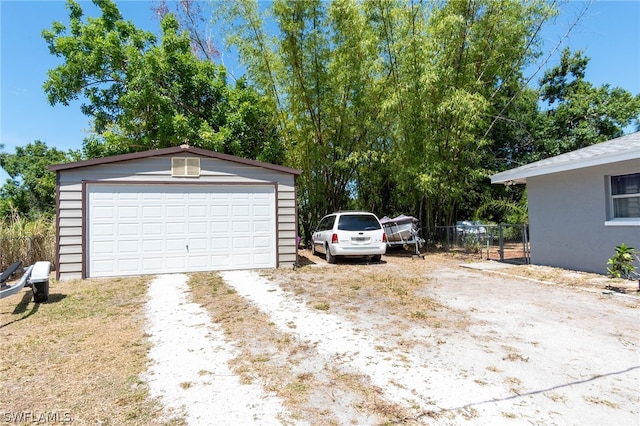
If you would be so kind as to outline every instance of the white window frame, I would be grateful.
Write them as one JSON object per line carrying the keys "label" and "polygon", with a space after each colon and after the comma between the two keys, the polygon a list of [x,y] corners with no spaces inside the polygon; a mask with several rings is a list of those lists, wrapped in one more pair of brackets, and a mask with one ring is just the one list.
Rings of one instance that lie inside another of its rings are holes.
{"label": "white window frame", "polygon": [[639,173],[627,173],[620,175],[612,175],[607,178],[609,213],[609,219],[605,222],[605,226],[640,226],[640,218],[630,217],[614,217],[615,212],[614,200],[626,198],[640,198],[640,192],[633,194],[614,195],[612,182],[613,178],[629,175],[640,175],[640,171]]}
{"label": "white window frame", "polygon": [[172,177],[189,177],[194,178],[199,177],[201,172],[200,161],[200,157],[172,157],[171,160],[171,167]]}

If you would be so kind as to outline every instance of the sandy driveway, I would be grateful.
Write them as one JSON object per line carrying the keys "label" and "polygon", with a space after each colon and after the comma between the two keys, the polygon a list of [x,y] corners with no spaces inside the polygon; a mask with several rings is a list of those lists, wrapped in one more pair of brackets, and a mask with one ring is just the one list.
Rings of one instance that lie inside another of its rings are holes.
{"label": "sandy driveway", "polygon": [[152,396],[160,399],[169,418],[184,418],[189,425],[208,425],[279,424],[289,417],[278,398],[263,391],[259,386],[240,383],[240,379],[229,369],[228,362],[235,356],[232,343],[226,341],[220,328],[212,323],[206,310],[190,301],[187,275],[163,275],[151,281],[148,291],[149,300],[146,309],[149,326],[148,331],[152,345],[149,355],[151,366],[146,378]]}
{"label": "sandy driveway", "polygon": [[[305,406],[318,408],[309,418],[297,407],[296,419],[310,419],[328,424],[377,424],[384,420],[358,403],[358,396],[328,378],[337,374],[362,376],[379,398],[405,410],[404,422],[423,424],[593,424],[632,425],[640,423],[640,343],[637,331],[640,318],[639,299],[555,286],[450,265],[430,269],[421,263],[401,264],[391,259],[380,265],[347,264],[327,267],[323,262],[297,271],[274,271],[267,280],[256,272],[238,271],[221,273],[224,281],[249,303],[259,308],[280,331],[307,345],[306,368],[316,381],[336,388],[322,391],[343,396],[327,400],[313,398],[321,392],[310,392]],[[199,306],[190,303],[184,276],[159,277],[150,287],[148,313],[153,344],[150,386],[153,395],[161,396],[165,405],[184,410],[189,424],[292,424],[287,404],[266,391],[257,381],[250,385],[241,384],[227,365],[243,342],[228,342]],[[348,303],[332,302],[328,310],[314,308],[313,297],[322,292],[341,291],[345,283],[357,283],[363,267],[368,273],[416,275],[426,284],[418,286],[414,296],[436,301],[444,315],[441,322],[421,323],[410,318],[421,318],[421,311],[404,317],[392,314],[369,293],[359,292],[361,299]],[[318,280],[318,266],[322,266],[322,279]]]}

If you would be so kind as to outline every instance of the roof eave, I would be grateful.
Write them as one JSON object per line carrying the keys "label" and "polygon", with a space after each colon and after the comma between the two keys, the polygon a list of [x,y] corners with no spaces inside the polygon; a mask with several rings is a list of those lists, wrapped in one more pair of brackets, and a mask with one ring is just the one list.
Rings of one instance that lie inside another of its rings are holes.
{"label": "roof eave", "polygon": [[150,157],[163,156],[181,153],[186,153],[233,162],[250,166],[258,167],[294,175],[297,176],[301,174],[301,170],[291,168],[253,160],[193,147],[186,145],[179,146],[119,155],[92,159],[75,162],[50,165],[46,168],[53,172],[100,165],[146,158]]}
{"label": "roof eave", "polygon": [[637,159],[640,159],[640,152],[636,151],[626,151],[628,152],[619,153],[608,156],[604,156],[554,165],[550,165],[538,168],[527,165],[495,174],[491,178],[491,184],[525,184],[527,178],[568,171],[583,168],[597,166],[612,163]]}

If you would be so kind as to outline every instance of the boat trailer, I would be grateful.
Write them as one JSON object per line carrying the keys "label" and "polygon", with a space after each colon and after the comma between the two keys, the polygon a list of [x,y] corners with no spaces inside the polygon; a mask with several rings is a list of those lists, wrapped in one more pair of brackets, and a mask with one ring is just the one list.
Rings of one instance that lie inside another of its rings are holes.
{"label": "boat trailer", "polygon": [[415,252],[412,257],[414,258],[418,257],[424,259],[424,255],[419,252],[426,241],[419,236],[418,219],[411,216],[401,215],[392,219],[385,216],[380,221],[384,229],[387,239],[387,247],[396,247],[401,246],[406,250],[410,250],[410,246],[414,246]]}
{"label": "boat trailer", "polygon": [[0,274],[0,299],[10,296],[19,292],[24,287],[30,287],[33,292],[33,299],[35,303],[42,303],[47,301],[49,296],[49,276],[51,268],[50,262],[46,261],[39,261],[32,265],[22,269],[23,275],[17,283],[7,284],[7,281],[15,274],[20,271],[22,264],[20,260],[10,265],[5,271]]}

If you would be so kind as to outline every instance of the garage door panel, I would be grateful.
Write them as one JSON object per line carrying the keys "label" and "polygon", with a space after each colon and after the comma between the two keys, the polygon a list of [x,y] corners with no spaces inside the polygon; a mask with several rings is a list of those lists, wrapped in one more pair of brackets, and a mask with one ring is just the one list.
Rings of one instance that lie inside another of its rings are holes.
{"label": "garage door panel", "polygon": [[249,206],[243,205],[233,205],[232,208],[232,213],[234,217],[249,217],[250,215],[250,211]]}
{"label": "garage door panel", "polygon": [[137,253],[140,253],[140,249],[138,240],[119,240],[117,246],[117,252],[124,254],[132,254],[137,255]]}
{"label": "garage door panel", "polygon": [[138,194],[141,196],[139,198],[144,202],[162,201],[162,196],[164,195],[160,192],[146,192]]}
{"label": "garage door panel", "polygon": [[271,186],[218,185],[139,185],[89,184],[88,188],[89,276],[108,276],[275,267],[276,227],[275,188]]}
{"label": "garage door panel", "polygon": [[93,271],[96,275],[94,276],[103,276],[106,274],[112,273],[113,270],[116,269],[114,265],[114,261],[110,260],[101,260],[92,262]]}
{"label": "garage door panel", "polygon": [[128,274],[137,274],[140,268],[139,267],[140,262],[139,259],[133,258],[128,258],[126,259],[122,259],[117,262],[117,266],[118,270]]}
{"label": "garage door panel", "polygon": [[253,228],[253,232],[256,233],[270,233],[271,229],[271,224],[269,221],[265,220],[255,220],[252,222]]}
{"label": "garage door panel", "polygon": [[114,247],[115,249],[113,241],[100,241],[98,242],[94,242],[92,247],[93,251],[94,252],[99,255],[107,255],[111,254],[115,252]]}
{"label": "garage door panel", "polygon": [[121,206],[117,207],[116,212],[116,218],[119,220],[133,219],[137,221],[139,213],[138,210],[138,206]]}
{"label": "garage door panel", "polygon": [[252,257],[248,254],[244,253],[233,253],[235,254],[231,254],[231,266],[242,269],[244,268],[248,268],[251,263],[250,261]]}
{"label": "garage door panel", "polygon": [[116,235],[121,238],[124,238],[133,236],[137,237],[140,229],[139,225],[136,223],[121,223],[117,225],[117,231]]}
{"label": "garage door panel", "polygon": [[227,250],[230,248],[230,238],[229,236],[225,234],[225,235],[215,237],[215,235],[211,240],[211,248],[214,250],[218,250],[222,249]]}
{"label": "garage door panel", "polygon": [[180,272],[185,271],[187,264],[187,258],[184,256],[166,256],[166,265],[169,272]]}
{"label": "garage door panel", "polygon": [[112,206],[98,206],[100,207],[96,207],[94,212],[93,213],[95,218],[102,219],[110,219],[114,217],[114,207]]}
{"label": "garage door panel", "polygon": [[186,206],[182,206],[178,205],[180,206],[166,206],[165,210],[166,214],[166,219],[183,219],[187,217],[187,211],[185,207]]}
{"label": "garage door panel", "polygon": [[267,268],[270,262],[271,262],[269,253],[256,253],[254,256],[253,263],[258,267],[262,267]]}
{"label": "garage door panel", "polygon": [[186,255],[187,248],[187,244],[185,238],[167,238],[165,241],[166,246],[165,247],[165,251],[169,253],[174,253],[178,252]]}
{"label": "garage door panel", "polygon": [[188,230],[190,237],[191,235],[206,234],[208,230],[208,226],[207,222],[201,221],[195,221],[193,222],[189,222],[188,226]]}
{"label": "garage door panel", "polygon": [[141,195],[140,193],[124,191],[117,191],[119,192],[115,192],[112,198],[113,200],[122,201],[132,201],[137,205],[141,199]]}
{"label": "garage door panel", "polygon": [[168,235],[185,235],[186,233],[186,227],[184,221],[181,221],[177,222],[173,221],[171,222],[166,222],[165,227],[165,234]]}
{"label": "garage door panel", "polygon": [[249,200],[251,196],[252,195],[246,192],[233,192],[229,195],[231,195],[231,199],[232,201],[241,200]]}
{"label": "garage door panel", "polygon": [[228,218],[229,214],[229,206],[223,205],[213,205],[215,206],[211,206],[211,211],[210,216],[213,217]]}
{"label": "garage door panel", "polygon": [[198,269],[198,270],[202,270],[202,268],[206,268],[209,262],[209,256],[207,255],[203,255],[201,256],[191,256],[187,259],[189,259],[189,268]]}
{"label": "garage door panel", "polygon": [[230,231],[229,225],[229,221],[227,220],[218,220],[214,221],[210,221],[210,231],[213,233],[221,233],[226,234]]}
{"label": "garage door panel", "polygon": [[142,208],[142,218],[148,220],[155,220],[163,218],[163,209],[161,205],[143,205]]}
{"label": "garage door panel", "polygon": [[94,225],[93,230],[92,228],[95,237],[102,237],[107,238],[111,240],[114,233],[114,224],[112,223],[100,223],[102,224],[98,224]]}
{"label": "garage door panel", "polygon": [[253,211],[252,213],[254,217],[261,218],[268,218],[272,216],[272,210],[269,206],[265,205],[254,205],[253,207]]}
{"label": "garage door panel", "polygon": [[188,246],[189,248],[189,252],[200,251],[207,250],[208,246],[208,240],[205,238],[191,238],[190,237]]}
{"label": "garage door panel", "polygon": [[210,256],[211,264],[214,269],[226,269],[230,267],[230,256],[227,254],[217,254],[219,255],[214,255]]}
{"label": "garage door panel", "polygon": [[232,242],[232,249],[248,249],[250,246],[250,238],[248,237],[233,237]]}
{"label": "garage door panel", "polygon": [[267,236],[268,237],[254,237],[253,240],[253,247],[257,249],[266,249],[270,247],[271,243],[271,238]]}
{"label": "garage door panel", "polygon": [[208,215],[208,210],[207,205],[192,205],[188,206],[188,217],[191,218],[206,218]]}
{"label": "garage door panel", "polygon": [[249,220],[237,220],[233,222],[232,223],[232,231],[235,233],[245,233],[249,232],[251,228]]}
{"label": "garage door panel", "polygon": [[143,223],[141,228],[142,232],[142,235],[146,238],[147,238],[164,234],[163,233],[163,228],[162,223],[158,222],[159,223],[145,223],[147,222]]}
{"label": "garage door panel", "polygon": [[173,191],[167,190],[165,193],[165,200],[170,201],[185,201],[188,199],[188,195],[183,192],[179,191]]}
{"label": "garage door panel", "polygon": [[147,254],[152,253],[155,255],[164,251],[164,240],[156,239],[144,239],[142,242],[142,253]]}

